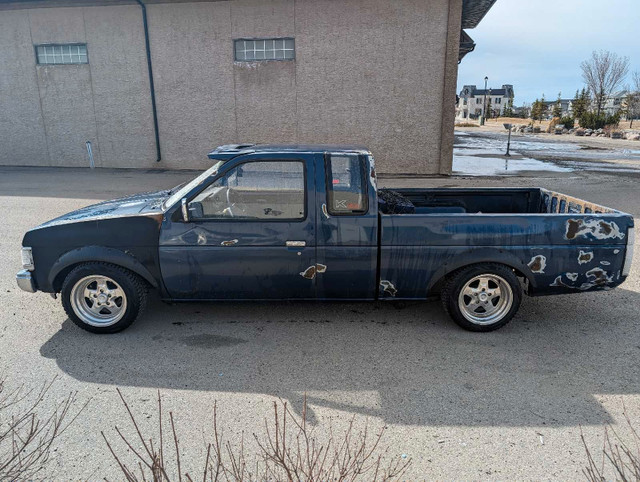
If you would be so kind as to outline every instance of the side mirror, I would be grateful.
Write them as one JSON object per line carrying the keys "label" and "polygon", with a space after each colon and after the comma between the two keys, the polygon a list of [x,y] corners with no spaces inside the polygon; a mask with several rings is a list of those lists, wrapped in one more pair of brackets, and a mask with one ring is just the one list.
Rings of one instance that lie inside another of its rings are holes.
{"label": "side mirror", "polygon": [[186,198],[182,198],[181,203],[182,217],[184,222],[189,222],[189,212],[188,208],[187,199]]}

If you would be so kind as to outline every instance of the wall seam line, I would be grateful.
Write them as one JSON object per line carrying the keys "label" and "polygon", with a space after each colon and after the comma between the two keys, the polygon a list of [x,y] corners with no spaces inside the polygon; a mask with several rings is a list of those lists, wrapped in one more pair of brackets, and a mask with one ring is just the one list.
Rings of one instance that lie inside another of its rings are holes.
{"label": "wall seam line", "polygon": [[[236,78],[235,57],[235,44],[233,41],[234,34],[233,29],[233,13],[232,15],[233,2],[229,2],[229,17],[230,35],[232,39],[233,49],[232,68],[233,84],[234,106],[235,130],[235,134],[236,142],[246,142],[239,139],[238,125],[237,102]],[[252,138],[251,142],[255,142]]]}
{"label": "wall seam line", "polygon": [[[295,57],[294,78],[295,105],[295,142],[298,143],[300,142],[299,137],[299,115],[298,94],[297,77],[298,63],[297,52],[294,52]],[[297,0],[294,0],[293,5],[293,23],[294,43],[294,47],[297,37],[296,12]]]}
{"label": "wall seam line", "polygon": [[[47,165],[51,166],[52,162],[50,150],[49,145],[47,129],[42,104],[42,96],[38,74],[37,60],[34,64],[34,70],[36,85],[38,92],[38,97],[39,105],[42,121],[44,137],[45,137],[45,143],[47,154]],[[35,54],[35,45],[33,39],[32,33],[31,18],[30,11],[27,11],[27,17],[31,44],[34,45],[34,56]]]}
{"label": "wall seam line", "polygon": [[[98,145],[98,149],[97,150],[100,167],[104,167],[102,164],[102,155],[100,139],[99,131],[97,123],[96,109],[95,104],[95,96],[93,83],[92,68],[91,63],[88,64],[89,70],[89,74],[90,86],[92,101],[95,133],[96,135],[96,141]],[[85,17],[85,8],[87,7],[82,7],[83,27],[84,31],[85,41],[87,45],[89,44],[87,36],[86,22]]]}

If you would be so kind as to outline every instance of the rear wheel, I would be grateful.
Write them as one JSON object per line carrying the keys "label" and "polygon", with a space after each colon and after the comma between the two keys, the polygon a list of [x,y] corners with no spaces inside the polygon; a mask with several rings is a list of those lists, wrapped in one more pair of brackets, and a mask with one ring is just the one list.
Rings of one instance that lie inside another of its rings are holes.
{"label": "rear wheel", "polygon": [[81,264],[73,269],[66,277],[61,290],[62,303],[69,318],[78,326],[93,333],[114,333],[125,329],[139,317],[146,305],[147,291],[146,284],[135,274],[119,266],[98,262]]}
{"label": "rear wheel", "polygon": [[468,330],[482,332],[493,331],[507,324],[513,317],[519,308],[522,298],[522,289],[518,279],[512,270],[504,265],[492,263],[484,263],[463,268],[453,273],[446,282],[441,294],[443,306],[452,319],[460,326]]}

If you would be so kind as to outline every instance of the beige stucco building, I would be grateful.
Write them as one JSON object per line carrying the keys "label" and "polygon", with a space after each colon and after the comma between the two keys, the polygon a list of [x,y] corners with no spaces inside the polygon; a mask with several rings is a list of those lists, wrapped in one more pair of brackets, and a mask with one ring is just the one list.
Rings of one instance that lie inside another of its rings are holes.
{"label": "beige stucco building", "polygon": [[[89,166],[86,142],[90,141],[96,167],[169,168],[203,168],[209,165],[205,154],[216,145],[239,142],[343,143],[368,145],[375,153],[380,173],[450,173],[458,60],[474,46],[462,28],[474,28],[496,0],[228,0],[214,1],[146,0],[142,2],[119,0],[0,0],[0,165]],[[146,7],[152,76],[149,70],[142,7]]]}

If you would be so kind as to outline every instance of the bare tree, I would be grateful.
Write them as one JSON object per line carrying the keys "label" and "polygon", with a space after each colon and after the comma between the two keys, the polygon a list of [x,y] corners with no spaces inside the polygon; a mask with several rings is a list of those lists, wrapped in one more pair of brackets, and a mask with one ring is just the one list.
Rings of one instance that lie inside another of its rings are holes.
{"label": "bare tree", "polygon": [[630,121],[630,128],[632,128],[634,118],[640,115],[640,71],[634,71],[631,76],[632,82],[632,86],[626,90],[630,91],[629,92],[626,100],[627,104],[627,116]]}
{"label": "bare tree", "polygon": [[622,83],[628,72],[629,62],[629,57],[620,57],[616,54],[608,51],[593,51],[590,59],[582,62],[581,65],[583,80],[592,94],[596,105],[596,112],[599,117],[607,97]]}

